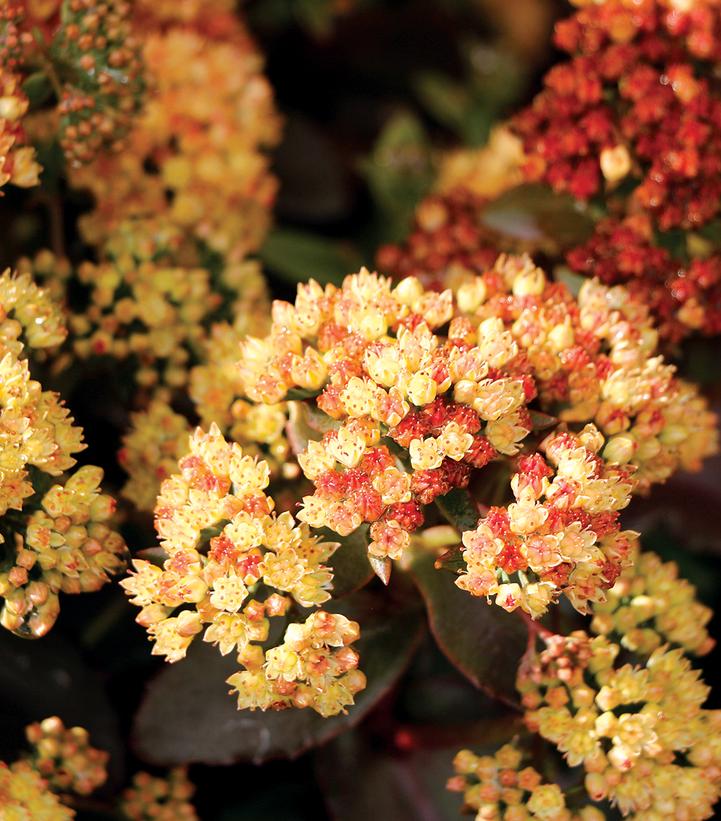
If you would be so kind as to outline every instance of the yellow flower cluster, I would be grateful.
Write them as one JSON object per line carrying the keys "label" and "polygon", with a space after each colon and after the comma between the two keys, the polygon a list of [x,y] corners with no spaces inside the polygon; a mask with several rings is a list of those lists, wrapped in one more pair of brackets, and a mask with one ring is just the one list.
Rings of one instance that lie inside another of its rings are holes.
{"label": "yellow flower cluster", "polygon": [[[314,527],[327,526],[345,536],[365,521],[371,523],[371,555],[398,558],[409,542],[409,533],[423,522],[421,507],[455,487],[467,485],[472,467],[482,467],[497,454],[514,455],[532,426],[526,409],[528,382],[515,368],[517,348],[509,334],[499,333],[498,323],[492,320],[479,327],[473,343],[455,338],[452,324],[448,336],[437,333],[454,315],[452,292],[425,291],[417,279],[407,278],[393,288],[390,280],[364,270],[346,278],[341,288],[310,283],[299,287],[295,305],[275,301],[271,334],[264,339],[247,339],[242,350],[240,371],[246,394],[254,401],[272,404],[283,400],[292,389],[321,393],[316,401],[332,427],[320,441],[311,441],[298,460],[306,476],[316,484],[316,494],[305,497],[300,517]],[[395,459],[389,451],[390,439],[407,451],[404,463]]]}
{"label": "yellow flower cluster", "polygon": [[630,566],[623,571],[613,587],[607,593],[606,601],[594,603],[591,630],[597,634],[607,636],[632,652],[648,656],[664,643],[680,646],[687,654],[704,655],[714,647],[715,642],[709,635],[706,627],[712,616],[712,610],[697,601],[695,587],[678,575],[677,565],[673,562],[664,563],[655,553],[636,551]]}
{"label": "yellow flower cluster", "polygon": [[61,313],[46,291],[36,285],[29,274],[24,272],[15,276],[7,269],[0,277],[0,350],[3,354],[8,351],[19,357],[25,345],[33,349],[49,348],[59,345],[66,339],[67,331]]}
{"label": "yellow flower cluster", "polygon": [[592,801],[610,800],[622,813],[643,821],[670,818],[698,821],[712,816],[714,804],[721,792],[721,712],[702,709],[708,690],[680,649],[657,648],[642,664],[620,663],[620,647],[603,636],[591,638],[581,631],[567,637],[550,636],[543,651],[525,658],[517,679],[529,727],[556,745],[572,767],[583,765],[586,772],[585,787]]}
{"label": "yellow flower cluster", "polygon": [[27,111],[29,103],[27,97],[21,89],[21,79],[4,65],[0,65],[0,190],[9,182],[20,187],[30,187],[38,185],[41,168],[37,162],[34,148],[24,144],[26,140],[21,120]]}
{"label": "yellow flower cluster", "polygon": [[0,624],[23,635],[43,636],[52,626],[59,611],[58,592],[77,593],[100,588],[122,565],[123,540],[105,524],[115,507],[112,499],[97,492],[103,471],[90,466],[83,467],[63,483],[47,488],[47,476],[57,477],[75,465],[74,454],[83,449],[82,434],[55,393],[43,391],[41,385],[30,377],[27,359],[22,358],[25,342],[31,349],[56,346],[65,338],[65,330],[55,307],[44,292],[36,287],[27,273],[15,278],[7,272],[0,277],[0,544],[7,553],[0,567],[0,595],[4,600]]}
{"label": "yellow flower cluster", "polygon": [[663,481],[678,469],[698,469],[701,460],[717,449],[716,419],[695,387],[675,377],[674,368],[657,355],[658,336],[646,307],[630,298],[627,291],[620,286],[609,288],[592,279],[584,283],[576,300],[562,283],[552,283],[527,257],[500,257],[493,269],[479,277],[470,276],[455,288],[457,302],[471,328],[491,318],[500,319],[525,358],[535,379],[542,408],[571,424],[594,422],[607,439],[602,455],[609,461],[635,465],[638,490],[646,490],[652,483]]}
{"label": "yellow flower cluster", "polygon": [[264,311],[266,306],[264,293],[262,303],[249,305],[239,311],[235,324],[217,323],[212,327],[201,355],[202,363],[193,368],[190,375],[189,393],[203,428],[216,423],[226,436],[242,445],[248,454],[261,456],[267,460],[273,475],[292,466],[288,463],[290,449],[284,434],[288,418],[287,404],[282,402],[272,405],[254,404],[245,399],[238,366],[242,340],[250,333],[267,330]]}
{"label": "yellow flower cluster", "polygon": [[563,592],[579,612],[588,612],[590,603],[604,600],[606,588],[612,585],[622,568],[632,561],[632,547],[637,533],[619,530],[618,512],[629,503],[633,486],[631,469],[605,462],[598,454],[604,439],[594,425],[587,425],[580,434],[552,433],[540,446],[546,458],[537,453],[519,459],[519,469],[510,482],[516,501],[505,507],[492,507],[474,530],[463,533],[465,569],[455,584],[476,596],[495,596],[495,603],[509,611],[521,608],[537,619]]}
{"label": "yellow flower cluster", "polygon": [[480,148],[462,148],[447,152],[441,158],[436,187],[442,193],[451,192],[458,188],[462,188],[484,198],[492,199],[500,195],[505,191],[523,182],[522,168],[525,161],[522,143],[505,125],[498,125],[491,130],[487,144]]}
{"label": "yellow flower cluster", "polygon": [[[264,493],[270,474],[268,464],[246,455],[237,443],[228,444],[215,424],[207,434],[198,428],[190,439],[188,454],[179,461],[179,471],[163,483],[155,510],[157,531],[167,556],[162,568],[143,560],[134,561],[135,572],[121,583],[135,604],[142,608],[137,621],[147,629],[154,644],[153,652],[172,662],[183,658],[194,637],[204,631],[203,640],[216,644],[224,655],[234,651],[257,688],[259,676],[266,676],[270,688],[282,672],[274,661],[279,649],[265,651],[261,645],[269,639],[270,618],[285,614],[293,601],[302,607],[314,607],[330,599],[331,570],[323,564],[339,546],[311,536],[306,524],[297,526],[289,513],[273,516],[274,501]],[[321,647],[325,641],[321,616],[317,622],[311,616],[307,627],[290,625],[285,642],[290,649],[303,640]],[[327,695],[315,690],[304,705],[323,711],[335,696],[333,688],[327,687]],[[332,668],[338,676],[348,672],[340,661]],[[352,653],[349,649],[341,658],[349,665]]]}
{"label": "yellow flower cluster", "polygon": [[98,490],[104,472],[99,468],[87,465],[80,468],[62,484],[53,485],[40,499],[38,509],[28,513],[24,521],[24,536],[19,532],[14,533],[15,555],[11,566],[0,573],[0,591],[5,600],[0,622],[6,628],[23,635],[43,636],[53,625],[59,612],[59,592],[74,594],[96,591],[125,566],[126,547],[123,538],[107,524],[115,509],[115,501]]}
{"label": "yellow flower cluster", "polygon": [[47,783],[27,761],[18,761],[9,766],[0,760],[0,805],[3,821],[65,821],[75,816],[74,811],[62,804],[58,798],[47,788]]}
{"label": "yellow flower cluster", "polygon": [[107,780],[107,771],[106,767],[109,756],[107,752],[95,748],[90,745],[87,730],[81,727],[66,728],[59,717],[50,717],[26,727],[26,736],[33,748],[30,760],[52,790],[59,793],[73,793],[79,795],[89,795]]}
{"label": "yellow flower cluster", "polygon": [[[260,245],[267,229],[276,186],[265,150],[278,142],[280,122],[274,108],[271,88],[262,74],[262,60],[239,19],[224,12],[224,4],[209,9],[190,3],[185,11],[181,6],[168,14],[148,3],[137,5],[134,29],[141,40],[150,90],[145,108],[129,135],[127,148],[119,155],[107,155],[70,176],[74,186],[88,188],[96,198],[96,209],[81,220],[81,229],[89,242],[100,245],[121,221],[130,217],[142,221],[160,216],[181,229],[185,234],[235,262]],[[190,27],[179,21],[198,17]]]}
{"label": "yellow flower cluster", "polygon": [[118,455],[118,461],[129,477],[122,490],[122,495],[129,500],[140,510],[153,512],[161,483],[176,470],[178,461],[187,451],[190,426],[185,417],[177,413],[165,402],[160,399],[154,399],[146,410],[132,414],[130,431],[123,437],[123,445]]}
{"label": "yellow flower cluster", "polygon": [[350,646],[360,635],[359,625],[342,615],[319,610],[310,615],[304,623],[293,623],[288,626],[281,644],[267,651],[263,666],[245,663],[248,669],[232,675],[227,681],[237,693],[239,709],[275,709],[311,707],[324,717],[335,715],[354,703],[354,695],[366,687],[365,675],[357,669],[359,656]]}
{"label": "yellow flower cluster", "polygon": [[[541,461],[523,457],[513,489],[516,500],[507,511],[499,509],[476,537],[474,571],[462,583],[479,595],[502,594],[499,601],[510,610],[522,603],[527,611],[539,616],[563,588],[582,612],[614,582],[629,552],[629,534],[619,534],[616,513],[628,504],[630,494],[666,477],[679,467],[694,468],[716,448],[715,418],[696,389],[680,381],[655,352],[657,337],[647,313],[623,291],[588,282],[576,299],[564,285],[550,282],[527,256],[502,256],[483,276],[462,276],[453,291],[427,292],[414,277],[397,283],[364,270],[346,278],[341,287],[301,284],[294,304],[275,301],[270,335],[262,339],[250,338],[243,344],[239,371],[245,392],[252,401],[271,405],[304,394],[328,417],[323,433],[298,456],[302,470],[315,486],[315,494],[305,497],[299,517],[313,527],[326,526],[345,536],[364,522],[371,523],[369,553],[380,560],[399,559],[409,542],[409,534],[423,522],[422,506],[469,482],[471,469],[520,453],[534,425],[528,407],[533,401],[576,440],[551,437],[559,454],[549,459],[558,475]],[[537,574],[512,582],[509,573]]]}
{"label": "yellow flower cluster", "polygon": [[464,811],[475,812],[477,821],[565,821],[603,821],[605,815],[597,809],[589,806],[573,812],[567,808],[564,793],[556,783],[544,783],[541,774],[531,766],[521,767],[524,753],[513,744],[506,744],[493,755],[476,755],[469,750],[462,750],[456,756],[453,763],[456,775],[450,778],[447,784],[449,790],[463,793]]}
{"label": "yellow flower cluster", "polygon": [[136,773],[130,786],[124,791],[120,805],[122,815],[131,821],[195,821],[198,817],[194,807],[190,800],[195,790],[194,785],[189,781],[185,768],[177,768],[170,771],[166,778],[155,777],[145,772]]}
{"label": "yellow flower cluster", "polygon": [[136,381],[143,387],[153,387],[159,383],[172,387],[183,386],[188,379],[188,368],[204,337],[204,322],[221,303],[221,296],[212,291],[209,271],[203,268],[185,268],[129,258],[98,264],[86,262],[79,265],[78,280],[89,289],[89,304],[85,310],[71,315],[69,323],[73,339],[73,352],[81,358],[109,354],[118,359],[131,359],[137,363]]}

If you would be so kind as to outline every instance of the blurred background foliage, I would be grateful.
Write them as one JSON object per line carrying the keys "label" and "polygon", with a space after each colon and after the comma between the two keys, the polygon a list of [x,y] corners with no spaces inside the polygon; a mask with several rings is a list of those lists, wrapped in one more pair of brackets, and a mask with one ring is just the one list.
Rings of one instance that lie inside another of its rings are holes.
{"label": "blurred background foliage", "polygon": [[[289,713],[261,721],[260,713],[238,713],[228,697],[222,674],[209,674],[210,665],[224,665],[220,655],[200,646],[184,664],[169,667],[150,655],[144,631],[133,624],[134,613],[116,584],[92,595],[66,600],[56,630],[39,644],[0,634],[0,758],[13,758],[27,722],[60,712],[67,723],[83,723],[96,745],[111,751],[110,793],[137,767],[191,761],[191,779],[198,785],[196,805],[201,818],[211,821],[443,821],[457,818],[460,798],[444,790],[454,754],[460,747],[493,748],[513,734],[518,715],[511,682],[506,693],[483,694],[435,605],[433,591],[417,568],[417,582],[429,606],[435,642],[411,596],[392,621],[383,618],[386,596],[378,596],[378,579],[361,593],[346,598],[346,607],[363,611],[383,640],[374,642],[376,657],[363,660],[373,682],[373,709],[365,708],[363,698],[347,717],[324,721],[301,712],[289,727]],[[285,120],[284,139],[274,158],[280,184],[273,229],[260,252],[275,296],[290,297],[297,282],[309,278],[336,282],[362,264],[372,267],[379,244],[400,239],[407,233],[415,205],[432,187],[441,152],[460,145],[483,146],[492,126],[531,98],[553,58],[550,34],[555,19],[569,10],[562,0],[251,0],[243,7],[267,64],[267,72]],[[642,530],[644,546],[679,564],[704,603],[714,606],[721,588],[721,534],[716,511],[721,510],[720,459],[710,460],[703,472],[678,476],[624,512],[626,526]],[[41,191],[10,189],[0,201],[3,265],[12,264],[23,249],[42,246],[42,239],[64,234],[66,241],[80,242],[70,228],[88,203],[77,193],[64,190],[59,156],[50,148],[39,158],[46,170]],[[116,402],[119,385],[85,372],[81,388],[63,387],[79,423],[93,433],[82,459],[113,464],[121,425],[113,423],[108,409],[126,404]],[[717,342],[688,341],[680,357],[680,371],[701,384],[721,409]],[[499,217],[507,225],[545,208],[546,231],[566,230],[564,213],[549,215],[547,203],[541,206],[532,192],[506,204]],[[484,621],[481,648],[474,649],[481,664],[493,663],[494,653],[514,652],[514,643],[524,638],[505,633],[496,637]],[[720,707],[719,649],[703,660],[704,677],[715,690],[710,707]],[[134,546],[152,543],[152,530],[146,517],[126,523],[126,536]],[[470,621],[485,604],[461,595]],[[53,204],[59,194],[70,206],[60,214]],[[404,591],[396,579],[390,592],[403,600]],[[721,619],[717,616],[709,632],[721,636]],[[69,247],[72,256],[83,256],[83,248]]]}

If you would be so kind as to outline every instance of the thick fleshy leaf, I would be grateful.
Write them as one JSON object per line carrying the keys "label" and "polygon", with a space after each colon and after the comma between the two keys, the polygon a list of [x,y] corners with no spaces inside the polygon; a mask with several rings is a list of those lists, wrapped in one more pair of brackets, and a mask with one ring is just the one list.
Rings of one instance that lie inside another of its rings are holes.
{"label": "thick fleshy leaf", "polygon": [[337,603],[332,609],[358,621],[361,626],[361,638],[356,645],[369,684],[346,714],[324,719],[310,709],[277,712],[239,711],[225,681],[239,667],[232,656],[222,657],[216,648],[196,641],[186,659],[162,671],[150,685],[134,722],[134,746],[139,756],[148,763],[168,766],[187,763],[225,764],[237,761],[260,763],[274,758],[294,758],[359,723],[396,682],[410,659],[422,632],[422,618],[418,600],[408,596],[398,601],[396,596],[379,592],[361,591]]}
{"label": "thick fleshy leaf", "polygon": [[456,488],[445,495],[436,499],[436,504],[445,519],[460,533],[475,529],[481,515],[469,491],[464,489]]}
{"label": "thick fleshy leaf", "polygon": [[394,242],[403,240],[411,223],[416,206],[431,188],[434,176],[433,153],[428,137],[420,120],[413,115],[402,112],[390,117],[377,139],[371,154],[360,163],[360,169],[366,180],[379,214],[376,239],[380,242]]}
{"label": "thick fleshy leaf", "polygon": [[587,212],[583,211],[570,196],[558,194],[539,184],[523,184],[506,192],[488,204],[483,210],[482,221],[492,229],[507,236],[542,245],[547,242],[566,247],[584,242],[590,235],[593,229],[593,222]]}
{"label": "thick fleshy leaf", "polygon": [[291,401],[289,405],[289,419],[286,425],[286,433],[293,451],[297,455],[306,449],[309,441],[317,441],[321,439],[323,434],[338,427],[339,423],[318,409],[317,405],[313,402],[301,401]]}
{"label": "thick fleshy leaf", "polygon": [[369,818],[388,819],[395,821],[459,821],[462,797],[446,790],[446,781],[453,773],[452,760],[462,747],[470,747],[478,752],[491,752],[510,739],[519,728],[518,723],[507,717],[497,718],[454,727],[448,725],[395,728],[384,746],[378,737],[360,729],[337,738],[316,754],[316,769],[329,813],[336,821],[365,821]]}
{"label": "thick fleshy leaf", "polygon": [[373,577],[374,572],[369,560],[367,549],[369,537],[368,532],[368,525],[362,525],[347,537],[342,537],[327,528],[323,528],[319,531],[327,541],[339,542],[340,546],[335,552],[328,562],[334,573],[332,593],[335,600],[355,592],[366,585]]}
{"label": "thick fleshy leaf", "polygon": [[515,615],[459,589],[454,583],[455,574],[434,568],[434,556],[424,555],[413,562],[412,573],[426,602],[431,630],[444,654],[470,681],[487,693],[508,703],[517,703],[515,681],[518,665],[526,647],[527,630],[522,620]]}
{"label": "thick fleshy leaf", "polygon": [[279,228],[271,231],[260,251],[260,258],[274,275],[287,282],[293,283],[304,282],[312,278],[322,284],[331,283],[339,284],[347,274],[356,272],[362,266],[362,260],[357,250],[347,243],[321,238],[315,235],[296,230]]}

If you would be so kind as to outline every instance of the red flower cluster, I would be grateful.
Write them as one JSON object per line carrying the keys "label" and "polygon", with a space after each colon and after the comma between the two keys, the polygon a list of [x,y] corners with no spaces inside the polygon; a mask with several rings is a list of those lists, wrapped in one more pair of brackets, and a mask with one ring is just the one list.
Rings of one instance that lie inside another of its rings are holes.
{"label": "red flower cluster", "polygon": [[480,215],[485,199],[464,188],[457,188],[446,194],[435,194],[428,197],[417,208],[412,231],[403,243],[384,245],[378,250],[377,261],[378,269],[396,279],[411,276],[417,277],[427,289],[440,290],[453,286],[454,275],[481,274],[494,263],[498,255],[498,243],[494,241],[492,232],[481,224]]}
{"label": "red flower cluster", "polygon": [[592,277],[596,277],[606,284],[623,283],[640,302],[648,307],[655,318],[660,335],[672,341],[678,341],[692,330],[700,330],[708,334],[721,334],[721,255],[716,254],[705,258],[693,259],[688,263],[674,258],[667,250],[653,245],[651,228],[647,219],[640,215],[623,220],[607,219],[600,222],[591,238],[584,244],[571,250],[567,256],[567,262],[574,271]]}
{"label": "red flower cluster", "polygon": [[571,61],[555,66],[545,77],[545,88],[515,120],[514,129],[523,139],[531,177],[545,180],[557,191],[568,191],[579,199],[588,199],[600,192],[603,178],[612,187],[628,176],[638,183],[629,200],[630,207],[651,213],[661,230],[702,225],[717,216],[721,208],[721,98],[713,75],[721,54],[721,6],[708,0],[683,5],[669,0],[610,0],[588,4],[555,28],[555,45],[572,55]]}

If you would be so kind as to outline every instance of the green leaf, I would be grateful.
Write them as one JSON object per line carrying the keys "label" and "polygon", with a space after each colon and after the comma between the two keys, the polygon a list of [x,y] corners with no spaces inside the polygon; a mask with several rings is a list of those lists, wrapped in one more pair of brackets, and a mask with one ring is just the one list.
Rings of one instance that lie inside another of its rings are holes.
{"label": "green leaf", "polygon": [[339,602],[333,609],[359,621],[362,635],[355,646],[360,655],[360,666],[369,682],[347,714],[324,719],[310,709],[277,712],[239,711],[225,681],[238,668],[233,656],[222,657],[215,647],[196,640],[186,659],[163,670],[150,685],[134,722],[134,746],[139,756],[148,763],[168,766],[187,763],[226,764],[238,761],[250,761],[259,764],[270,759],[294,758],[358,724],[397,681],[411,658],[422,631],[421,611],[417,600],[406,597],[399,601],[392,593],[363,590]]}
{"label": "green leaf", "polygon": [[517,616],[459,589],[454,583],[454,576],[446,571],[435,569],[433,555],[422,555],[412,565],[412,574],[426,603],[431,630],[440,648],[451,662],[475,685],[490,695],[510,704],[517,703],[515,681],[518,665],[526,647],[527,632],[524,624]]}
{"label": "green leaf", "polygon": [[339,542],[340,546],[327,563],[332,567],[334,575],[332,593],[335,600],[353,593],[366,585],[373,577],[374,572],[369,561],[367,549],[369,539],[368,532],[368,525],[362,525],[349,535],[342,537],[327,528],[322,528],[319,532],[329,541]]}
{"label": "green leaf", "polygon": [[359,270],[363,262],[357,250],[349,243],[325,239],[309,233],[292,229],[276,228],[270,232],[259,254],[261,259],[278,278],[293,284],[314,279],[323,285],[329,283],[340,284],[345,276]]}
{"label": "green leaf", "polygon": [[319,441],[325,433],[338,428],[340,423],[321,411],[314,402],[296,401],[289,402],[289,420],[286,426],[286,433],[294,453],[297,455],[306,449],[309,441]]}
{"label": "green leaf", "polygon": [[435,175],[432,148],[421,122],[415,116],[401,112],[392,117],[385,126],[375,144],[372,153],[360,163],[360,169],[365,178],[380,214],[380,220],[378,241],[390,242],[402,240],[409,229],[416,206],[431,188]]}
{"label": "green leaf", "polygon": [[552,428],[558,425],[559,421],[557,417],[535,410],[530,410],[529,412],[534,431],[540,431]]}
{"label": "green leaf", "polygon": [[566,247],[579,244],[587,240],[593,230],[593,222],[588,213],[583,211],[573,198],[567,195],[557,194],[541,184],[523,184],[503,193],[484,208],[481,219],[488,227],[504,235],[528,242]]}
{"label": "green leaf", "polygon": [[446,520],[460,533],[469,530],[474,530],[481,515],[478,510],[473,498],[468,490],[456,488],[443,496],[438,498],[435,503]]}
{"label": "green leaf", "polygon": [[420,101],[437,121],[460,134],[470,103],[470,98],[467,89],[461,84],[444,74],[434,71],[427,71],[419,74],[414,81],[414,89]]}
{"label": "green leaf", "polygon": [[46,73],[42,71],[36,71],[28,76],[22,85],[22,89],[29,99],[31,109],[36,109],[43,105],[53,94],[53,90],[52,85]]}

